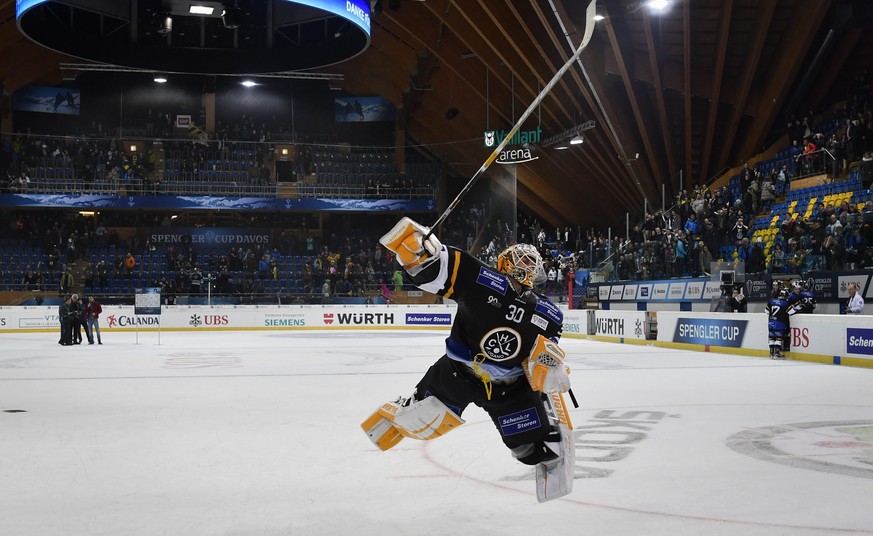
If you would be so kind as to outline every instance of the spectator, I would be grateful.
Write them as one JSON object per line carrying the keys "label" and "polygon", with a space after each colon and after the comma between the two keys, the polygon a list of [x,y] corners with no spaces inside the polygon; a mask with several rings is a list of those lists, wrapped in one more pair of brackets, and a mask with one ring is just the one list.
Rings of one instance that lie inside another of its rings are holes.
{"label": "spectator", "polygon": [[81,329],[84,324],[83,311],[83,307],[78,295],[77,294],[73,294],[70,299],[69,309],[70,327],[72,335],[72,344],[77,345],[81,344],[82,340],[82,336]]}
{"label": "spectator", "polygon": [[857,293],[858,287],[857,283],[852,282],[848,284],[848,300],[845,311],[845,314],[850,315],[859,315],[863,314],[864,304],[863,298]]}
{"label": "spectator", "polygon": [[763,247],[763,240],[759,236],[756,240],[754,245],[749,252],[749,258],[747,259],[746,272],[756,274],[763,272],[766,268],[766,260]]}
{"label": "spectator", "polygon": [[873,152],[869,151],[865,152],[861,161],[860,173],[862,188],[867,189],[871,188],[873,185]]}
{"label": "spectator", "polygon": [[775,198],[776,189],[769,176],[762,182],[761,189],[760,198],[761,209],[764,214],[769,214],[771,206]]}
{"label": "spectator", "polygon": [[86,330],[89,334],[89,344],[94,344],[95,333],[98,344],[102,345],[102,341],[99,326],[99,316],[102,312],[102,306],[93,296],[89,296],[88,301],[84,307],[84,313],[86,325]]}
{"label": "spectator", "polygon": [[732,295],[729,301],[729,306],[732,312],[737,313],[743,313],[747,312],[747,299],[743,293],[743,285],[738,283],[732,290]]}
{"label": "spectator", "polygon": [[71,290],[74,284],[74,278],[69,268],[68,269],[65,265],[64,270],[59,282],[59,296],[67,295]]}
{"label": "spectator", "polygon": [[777,243],[773,246],[773,250],[771,256],[771,266],[773,274],[780,274],[784,272],[785,268],[785,253],[781,245]]}
{"label": "spectator", "polygon": [[60,339],[58,343],[65,346],[72,345],[72,319],[70,315],[70,310],[71,298],[67,295],[63,300],[59,307],[58,313],[61,326],[60,329]]}

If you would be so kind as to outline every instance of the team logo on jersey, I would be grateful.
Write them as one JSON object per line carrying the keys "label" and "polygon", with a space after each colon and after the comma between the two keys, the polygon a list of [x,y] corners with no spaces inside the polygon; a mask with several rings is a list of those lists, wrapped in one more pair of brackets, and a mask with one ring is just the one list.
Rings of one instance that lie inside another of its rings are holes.
{"label": "team logo on jersey", "polygon": [[493,329],[484,335],[480,342],[480,347],[485,355],[490,359],[494,361],[505,361],[515,358],[519,353],[521,345],[521,338],[519,333],[511,328],[503,327]]}
{"label": "team logo on jersey", "polygon": [[497,308],[501,308],[500,300],[495,297],[496,296],[490,295],[487,298],[487,303],[492,306]]}

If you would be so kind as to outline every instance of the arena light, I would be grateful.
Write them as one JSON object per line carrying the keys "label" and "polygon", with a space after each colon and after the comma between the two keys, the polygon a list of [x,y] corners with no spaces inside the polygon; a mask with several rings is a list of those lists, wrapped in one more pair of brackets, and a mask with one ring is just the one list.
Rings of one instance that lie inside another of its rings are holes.
{"label": "arena light", "polygon": [[602,15],[598,14],[599,15],[595,15],[594,20],[597,22],[602,21],[606,18]]}
{"label": "arena light", "polygon": [[160,75],[155,75],[153,80],[157,83],[162,84],[167,83],[168,80],[166,76]]}
{"label": "arena light", "polygon": [[198,15],[212,15],[215,8],[211,6],[201,5],[189,5],[189,14]]}
{"label": "arena light", "polygon": [[658,12],[662,12],[669,8],[670,4],[670,0],[649,0],[647,3],[648,8],[653,11]]}
{"label": "arena light", "polygon": [[589,130],[596,128],[596,121],[589,120],[582,123],[577,124],[563,132],[545,139],[540,145],[547,148],[550,147],[558,148],[562,146],[566,147],[568,143],[575,145],[583,143],[582,133]]}
{"label": "arena light", "polygon": [[173,28],[173,19],[169,12],[160,12],[158,16],[157,24],[155,30],[159,35],[165,35],[171,33]]}
{"label": "arena light", "polygon": [[245,80],[241,82],[242,85],[246,87],[253,87],[257,85],[257,83],[251,80]]}

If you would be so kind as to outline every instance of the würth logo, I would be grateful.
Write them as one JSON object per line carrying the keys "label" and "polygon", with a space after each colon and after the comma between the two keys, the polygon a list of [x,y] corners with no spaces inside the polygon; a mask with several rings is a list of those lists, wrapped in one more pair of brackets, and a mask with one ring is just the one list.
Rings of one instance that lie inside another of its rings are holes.
{"label": "w\u00fcrth logo", "polygon": [[339,325],[394,325],[394,313],[325,313],[323,316],[324,323],[328,325],[333,324],[335,318]]}

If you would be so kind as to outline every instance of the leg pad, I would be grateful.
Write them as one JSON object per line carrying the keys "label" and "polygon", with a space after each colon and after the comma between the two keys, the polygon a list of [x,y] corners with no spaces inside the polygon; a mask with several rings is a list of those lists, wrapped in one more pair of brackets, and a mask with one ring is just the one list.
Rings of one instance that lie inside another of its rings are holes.
{"label": "leg pad", "polygon": [[430,440],[445,434],[464,423],[461,418],[436,397],[431,396],[419,401],[410,400],[385,403],[369,417],[361,426],[373,443],[382,450],[387,450],[394,446],[404,437],[422,440]]}

